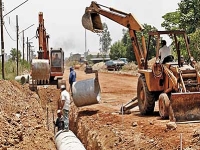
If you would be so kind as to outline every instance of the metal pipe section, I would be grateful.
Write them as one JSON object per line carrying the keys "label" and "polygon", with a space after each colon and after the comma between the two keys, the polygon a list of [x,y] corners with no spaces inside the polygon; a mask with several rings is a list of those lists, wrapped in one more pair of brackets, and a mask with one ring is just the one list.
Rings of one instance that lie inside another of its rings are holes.
{"label": "metal pipe section", "polygon": [[61,130],[57,132],[55,136],[55,143],[58,150],[86,150],[84,146],[81,142],[75,135],[72,131],[69,130],[68,132],[64,132]]}
{"label": "metal pipe section", "polygon": [[99,83],[98,78],[94,78],[96,79],[89,79],[75,82],[72,87],[73,94],[73,98],[74,104],[78,107],[85,106],[93,104],[98,104],[101,98],[100,93],[100,87]]}

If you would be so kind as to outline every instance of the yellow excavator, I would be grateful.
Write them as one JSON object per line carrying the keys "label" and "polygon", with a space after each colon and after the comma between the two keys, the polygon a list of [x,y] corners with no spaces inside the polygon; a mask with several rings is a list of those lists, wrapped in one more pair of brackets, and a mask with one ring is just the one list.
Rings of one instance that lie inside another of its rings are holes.
{"label": "yellow excavator", "polygon": [[[162,118],[168,118],[172,121],[178,122],[189,121],[193,121],[200,120],[200,72],[197,70],[195,68],[196,63],[190,52],[188,38],[184,30],[160,31],[149,31],[149,38],[146,46],[144,37],[142,37],[141,46],[135,32],[142,32],[144,28],[131,13],[122,12],[122,11],[96,3],[97,2],[92,1],[90,6],[85,8],[85,12],[82,18],[82,24],[84,28],[91,31],[95,33],[102,32],[103,28],[100,16],[101,15],[110,19],[119,24],[120,24],[128,29],[132,43],[133,49],[135,55],[139,70],[140,75],[138,79],[137,90],[137,97],[128,103],[124,108],[126,109],[130,109],[136,105],[131,103],[137,100],[137,104],[142,115],[151,115],[154,111],[155,103],[158,99],[159,107],[159,113]],[[160,43],[162,35],[167,35],[171,37],[173,41],[175,49],[177,60],[173,59],[174,57],[170,57],[169,61],[164,64],[160,63],[159,55]],[[149,56],[149,52],[153,50],[150,49],[150,45],[155,43],[152,42],[152,38],[156,39],[156,56],[156,60],[152,66],[148,65]],[[180,49],[180,41],[187,53],[188,58],[183,58],[181,54],[183,53]],[[182,40],[178,40],[181,38]]]}

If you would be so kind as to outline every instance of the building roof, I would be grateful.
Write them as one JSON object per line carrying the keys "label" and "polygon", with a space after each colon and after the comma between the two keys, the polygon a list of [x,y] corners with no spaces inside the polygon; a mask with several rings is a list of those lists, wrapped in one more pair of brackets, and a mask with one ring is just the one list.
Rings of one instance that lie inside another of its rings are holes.
{"label": "building roof", "polygon": [[91,58],[90,60],[94,61],[95,60],[110,60],[110,58]]}

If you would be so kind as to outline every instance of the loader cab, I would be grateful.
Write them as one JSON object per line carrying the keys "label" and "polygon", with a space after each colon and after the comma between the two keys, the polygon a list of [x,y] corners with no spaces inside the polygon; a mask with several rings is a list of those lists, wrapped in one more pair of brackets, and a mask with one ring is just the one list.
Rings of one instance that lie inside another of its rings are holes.
{"label": "loader cab", "polygon": [[[166,62],[175,63],[180,67],[183,66],[184,63],[192,63],[193,58],[190,53],[189,44],[189,42],[186,34],[185,31],[181,30],[171,30],[169,31],[151,31],[147,34],[149,34],[149,38],[147,48],[147,55],[145,63],[146,63],[145,66],[146,70],[148,67],[148,54],[151,50],[152,46],[150,45],[155,45],[153,46],[156,50],[156,60],[159,60],[159,56],[160,42],[163,36],[169,36],[169,37],[172,41],[170,46],[171,54],[170,59],[171,60]],[[171,58],[173,56],[173,59],[171,59]],[[154,43],[151,42],[154,41]]]}

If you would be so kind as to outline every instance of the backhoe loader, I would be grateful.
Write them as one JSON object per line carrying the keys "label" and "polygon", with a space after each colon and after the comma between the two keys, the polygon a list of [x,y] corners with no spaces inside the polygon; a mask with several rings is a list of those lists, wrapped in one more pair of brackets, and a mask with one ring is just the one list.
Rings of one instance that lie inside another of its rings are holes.
{"label": "backhoe loader", "polygon": [[[85,8],[85,13],[82,18],[82,24],[84,28],[91,31],[97,33],[102,32],[103,28],[100,16],[101,15],[110,19],[119,24],[129,29],[128,30],[131,38],[133,49],[136,59],[138,66],[138,71],[140,75],[138,79],[137,90],[137,97],[139,109],[142,115],[151,115],[154,111],[155,103],[158,99],[159,107],[159,113],[162,118],[168,118],[172,121],[179,122],[200,120],[200,75],[199,71],[194,68],[196,63],[192,56],[190,52],[188,38],[184,30],[160,31],[149,31],[149,38],[146,46],[144,37],[142,36],[141,46],[137,39],[136,32],[142,32],[144,28],[131,13],[126,13],[119,10],[102,5],[92,1],[90,6]],[[174,46],[174,50],[176,54],[177,59],[172,59],[164,64],[161,63],[159,57],[160,42],[163,35],[169,35],[173,40]],[[150,49],[150,45],[155,43],[152,43],[152,38],[156,39],[156,60],[152,66],[148,65],[149,56],[149,52],[153,50]],[[188,58],[183,58],[181,54],[183,49],[185,49],[187,53]],[[180,44],[185,46],[180,49]],[[184,40],[178,40],[182,38]],[[135,102],[135,99],[131,100]],[[130,106],[127,108],[131,108]]]}

